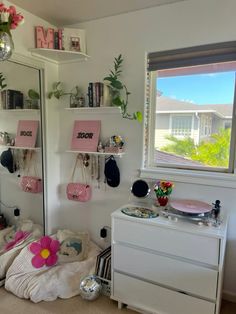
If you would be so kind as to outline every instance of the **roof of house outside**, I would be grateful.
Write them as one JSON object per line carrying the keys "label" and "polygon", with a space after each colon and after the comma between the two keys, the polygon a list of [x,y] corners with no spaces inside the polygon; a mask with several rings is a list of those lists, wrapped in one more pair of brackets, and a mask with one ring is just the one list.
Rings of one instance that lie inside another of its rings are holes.
{"label": "roof of house outside", "polygon": [[155,150],[155,154],[154,158],[155,162],[160,163],[167,163],[183,165],[194,166],[204,166],[202,163],[185,158],[177,155],[165,152],[159,150]]}
{"label": "roof of house outside", "polygon": [[214,105],[210,104],[201,105],[195,104],[191,102],[178,100],[171,98],[163,96],[157,96],[157,108],[156,112],[158,113],[191,112],[211,112],[225,119],[231,119],[232,117],[233,104],[215,104]]}

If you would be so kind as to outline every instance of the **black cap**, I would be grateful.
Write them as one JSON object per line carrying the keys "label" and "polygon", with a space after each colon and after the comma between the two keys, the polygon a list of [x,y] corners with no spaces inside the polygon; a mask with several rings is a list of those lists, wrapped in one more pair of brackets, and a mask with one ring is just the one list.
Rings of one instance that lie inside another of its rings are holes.
{"label": "black cap", "polygon": [[6,167],[10,173],[14,173],[16,169],[13,168],[15,168],[14,165],[13,157],[10,147],[9,149],[3,152],[2,151],[1,158],[1,162],[2,166]]}
{"label": "black cap", "polygon": [[108,185],[112,187],[116,187],[119,186],[120,182],[120,172],[116,162],[113,156],[111,156],[106,160],[104,172],[106,179]]}

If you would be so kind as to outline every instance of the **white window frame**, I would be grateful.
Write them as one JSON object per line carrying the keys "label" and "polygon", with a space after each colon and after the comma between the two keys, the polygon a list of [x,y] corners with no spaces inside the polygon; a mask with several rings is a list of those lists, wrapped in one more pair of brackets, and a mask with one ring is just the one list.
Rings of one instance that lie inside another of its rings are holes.
{"label": "white window frame", "polygon": [[[218,172],[216,168],[212,171],[211,167],[208,172],[207,170],[198,170],[194,167],[187,169],[182,169],[175,167],[163,167],[154,165],[151,156],[154,156],[155,124],[156,98],[156,75],[154,71],[146,71],[145,80],[145,86],[149,85],[149,94],[145,88],[145,100],[146,102],[144,115],[143,146],[143,153],[142,166],[140,170],[140,177],[147,179],[167,179],[176,182],[191,183],[200,184],[208,186],[218,186],[222,187],[236,188],[236,157],[234,158],[233,165],[233,173],[228,173]],[[236,120],[236,105],[234,105],[232,116],[231,143],[231,152],[236,156],[235,148]],[[234,41],[234,46],[236,46]],[[147,54],[146,59],[147,61]]]}

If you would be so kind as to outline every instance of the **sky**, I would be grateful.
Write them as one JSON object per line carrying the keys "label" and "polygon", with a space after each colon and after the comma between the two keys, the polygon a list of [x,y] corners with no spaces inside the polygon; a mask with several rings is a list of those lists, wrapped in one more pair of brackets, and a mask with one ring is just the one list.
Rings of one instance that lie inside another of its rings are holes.
{"label": "sky", "polygon": [[170,97],[176,99],[195,103],[196,104],[232,104],[234,95],[235,71],[230,72],[212,73],[204,74],[186,75],[174,77],[170,77],[158,78],[157,83],[157,90],[162,92],[162,96]]}

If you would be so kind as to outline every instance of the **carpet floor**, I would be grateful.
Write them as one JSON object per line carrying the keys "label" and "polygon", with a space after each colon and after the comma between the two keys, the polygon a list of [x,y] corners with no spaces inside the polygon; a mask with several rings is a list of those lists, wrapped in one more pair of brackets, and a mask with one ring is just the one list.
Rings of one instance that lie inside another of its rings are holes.
{"label": "carpet floor", "polygon": [[[138,313],[126,308],[119,310],[116,302],[104,296],[100,296],[97,300],[91,302],[84,300],[79,296],[64,300],[60,299],[50,302],[42,302],[35,304],[28,300],[21,299],[8,292],[3,288],[0,288],[0,313],[3,314],[79,314],[77,313],[84,314],[136,314]],[[223,301],[222,306],[221,314],[236,314],[236,303],[234,303]]]}

